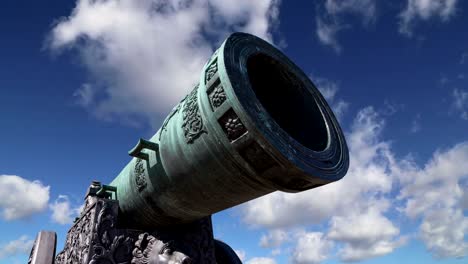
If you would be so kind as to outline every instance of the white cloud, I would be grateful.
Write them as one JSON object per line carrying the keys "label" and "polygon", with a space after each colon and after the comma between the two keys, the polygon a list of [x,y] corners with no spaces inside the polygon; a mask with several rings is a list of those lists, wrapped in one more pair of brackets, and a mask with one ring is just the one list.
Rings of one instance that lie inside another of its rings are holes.
{"label": "white cloud", "polygon": [[405,106],[404,104],[401,104],[394,102],[386,100],[384,100],[384,104],[380,111],[378,112],[385,116],[390,116],[394,115],[399,112],[403,110],[404,110]]}
{"label": "white cloud", "polygon": [[72,206],[67,195],[60,195],[59,196],[54,202],[55,203],[50,204],[49,207],[52,211],[52,213],[51,218],[53,222],[58,223],[63,225],[67,224],[71,224],[76,216],[78,216],[82,208],[80,207],[72,207]]}
{"label": "white cloud", "polygon": [[238,256],[242,263],[244,261],[246,256],[246,252],[243,250],[235,250],[236,255]]}
{"label": "white cloud", "polygon": [[246,262],[246,264],[275,264],[277,263],[275,259],[271,258],[261,257],[255,257],[257,258],[253,258]]}
{"label": "white cloud", "polygon": [[295,247],[292,258],[293,258],[293,263],[303,264],[304,263],[311,264],[315,264],[320,263],[328,258],[329,253],[333,246],[333,243],[326,238],[323,233],[317,232],[304,233],[298,235],[297,241],[297,245]]}
{"label": "white cloud", "polygon": [[389,144],[378,139],[383,128],[384,123],[372,108],[365,108],[359,112],[354,122],[352,130],[347,136],[350,153],[351,165],[348,173],[342,180],[312,190],[294,194],[288,193],[276,192],[244,204],[241,208],[244,221],[255,226],[263,226],[271,228],[278,228],[295,226],[307,223],[319,223],[334,215],[344,215],[348,210],[366,208],[371,202],[372,198],[391,190],[392,180],[388,170],[390,165],[389,160]]}
{"label": "white cloud", "polygon": [[272,257],[273,256],[277,256],[281,254],[282,252],[281,248],[275,248],[277,249],[273,249],[271,252]]}
{"label": "white cloud", "polygon": [[422,218],[422,223],[420,227],[420,236],[430,251],[437,257],[459,257],[468,255],[468,242],[464,239],[468,233],[468,217],[464,216],[463,210],[465,210],[465,192],[467,192],[466,183],[468,179],[468,141],[457,145],[445,151],[438,151],[433,155],[432,159],[421,168],[409,160],[405,170],[399,174],[400,181],[404,184],[400,192],[399,199],[404,199],[405,203],[402,209],[407,216],[414,219],[418,218]]}
{"label": "white cloud", "polygon": [[[345,247],[340,253],[341,260],[361,260],[391,252],[394,248],[401,246],[398,227],[391,222],[384,214],[390,207],[390,201],[388,197],[395,179],[392,170],[400,171],[395,162],[389,143],[381,140],[380,136],[384,126],[384,121],[373,108],[369,107],[358,112],[353,124],[351,132],[347,134],[347,140],[350,150],[350,168],[348,174],[340,181],[311,190],[295,194],[276,192],[247,203],[241,207],[244,221],[253,226],[261,226],[273,229],[286,228],[308,224],[318,224],[329,220],[328,238],[316,241],[325,243],[324,248],[332,240],[343,243]],[[359,226],[366,227],[371,223],[373,227],[366,230],[355,228]],[[342,229],[340,225],[357,231],[348,230]],[[352,223],[352,229],[347,223]],[[367,248],[361,247],[365,244]]]}
{"label": "white cloud", "polygon": [[407,0],[407,5],[405,9],[401,12],[399,16],[400,20],[399,28],[399,32],[409,37],[413,35],[414,22],[418,20],[424,20],[426,21],[432,18],[438,18],[445,22],[449,20],[456,12],[456,8],[457,0]]}
{"label": "white cloud", "polygon": [[[468,210],[468,191],[464,191],[463,194],[461,201],[461,208],[464,210]],[[465,186],[465,190],[468,187],[468,186]]]}
{"label": "white cloud", "polygon": [[[468,142],[460,143],[445,151],[436,151],[431,159],[422,166],[417,165],[409,156],[402,159],[396,159],[390,148],[389,142],[381,141],[380,137],[385,121],[371,108],[365,108],[358,113],[353,123],[351,132],[347,134],[347,140],[350,150],[350,168],[348,173],[341,181],[312,190],[296,194],[276,192],[247,203],[240,207],[244,221],[250,225],[282,230],[307,224],[320,224],[328,222],[325,239],[318,240],[325,244],[332,240],[339,248],[338,254],[342,261],[358,261],[387,254],[406,243],[408,236],[400,234],[399,225],[394,223],[395,219],[386,216],[390,209],[402,205],[396,213],[401,212],[403,216],[416,220],[420,219],[419,237],[436,257],[462,257],[468,255],[468,243],[466,239],[468,232],[468,218],[465,214],[468,202]],[[260,238],[264,245],[273,244],[275,236],[271,235]],[[280,238],[294,236],[292,232],[281,233]],[[391,193],[397,193],[397,198]]]}
{"label": "white cloud", "polygon": [[332,47],[335,51],[336,53],[340,53],[342,49],[342,48],[338,42],[337,37],[338,32],[344,27],[335,21],[331,22],[324,22],[326,21],[318,16],[316,18],[316,26],[317,24],[316,33],[319,41],[324,45]]}
{"label": "white cloud", "polygon": [[362,19],[363,25],[366,26],[375,22],[376,18],[376,0],[348,0],[344,1],[340,0],[327,0],[324,5],[324,8],[318,8],[316,16],[316,34],[320,42],[325,45],[332,47],[336,53],[341,53],[342,48],[337,39],[337,34],[344,29],[349,28],[349,25],[343,21],[342,16],[351,14]]}
{"label": "white cloud", "polygon": [[86,84],[82,84],[81,88],[77,89],[74,93],[73,96],[77,97],[77,103],[83,107],[91,107],[95,100],[95,90],[91,84],[85,83]]}
{"label": "white cloud", "polygon": [[270,230],[267,235],[262,235],[261,239],[260,240],[260,246],[266,248],[276,248],[280,246],[285,242],[289,240],[289,234],[283,230],[277,229],[273,229],[275,230]]}
{"label": "white cloud", "polygon": [[464,215],[462,210],[458,209],[450,209],[446,208],[438,211],[432,211],[427,213],[420,228],[420,234],[428,249],[437,257],[442,258],[455,257],[460,258],[468,255],[468,244],[465,239],[468,233],[468,218]]}
{"label": "white cloud", "polygon": [[338,120],[342,120],[343,116],[349,107],[349,103],[341,99],[336,99],[336,94],[339,90],[339,86],[338,83],[324,78],[317,77],[313,79],[317,87],[320,91],[331,107]]}
{"label": "white cloud", "polygon": [[218,45],[231,31],[242,31],[251,33],[272,41],[271,30],[278,22],[280,0],[261,0],[257,1],[243,0],[222,1],[218,0],[173,1],[151,0],[134,1],[130,0],[110,0],[106,1],[78,0],[76,6],[69,17],[61,19],[53,28],[48,44],[51,50],[60,51],[66,48],[74,48],[79,52],[84,65],[90,72],[93,82],[85,84],[75,92],[79,103],[89,109],[100,118],[107,119],[138,117],[153,121],[170,110],[193,86],[199,78],[202,67],[213,51],[213,41]]}
{"label": "white cloud", "polygon": [[312,78],[317,87],[320,91],[324,98],[328,101],[333,101],[339,89],[338,86],[339,86],[337,82],[331,81],[327,79],[318,77],[313,77],[312,75]]}
{"label": "white cloud", "polygon": [[467,91],[460,89],[454,89],[453,93],[452,94],[453,99],[453,103],[452,105],[456,111],[460,113],[461,118],[465,120],[468,120],[468,91]]}
{"label": "white cloud", "polygon": [[361,16],[364,24],[372,23],[376,18],[376,1],[374,0],[327,0],[325,3],[325,7],[328,12],[333,15],[339,15],[345,13],[352,13],[357,14]]}
{"label": "white cloud", "polygon": [[403,245],[406,243],[406,237],[401,238],[393,241],[385,240],[380,240],[372,245],[368,248],[360,247],[356,247],[351,245],[347,245],[344,249],[340,250],[340,256],[342,261],[347,262],[358,262],[367,259],[384,255],[391,253],[394,249]]}
{"label": "white cloud", "polygon": [[337,241],[344,242],[344,247],[339,251],[340,258],[344,261],[358,261],[384,255],[392,252],[397,247],[401,246],[406,242],[405,238],[396,239],[399,234],[399,229],[386,217],[382,213],[382,208],[370,208],[364,213],[359,212],[353,213],[346,217],[337,216],[332,218],[328,238]]}
{"label": "white cloud", "polygon": [[38,213],[46,209],[49,198],[49,186],[44,186],[40,181],[30,181],[19,176],[13,175],[0,175],[0,201],[1,217],[6,220],[12,220],[24,218],[27,218],[36,213]]}
{"label": "white cloud", "polygon": [[30,239],[26,236],[22,236],[16,240],[11,241],[6,244],[4,244],[0,245],[0,260],[6,258],[17,255],[24,254],[29,254],[32,248],[34,241]]}

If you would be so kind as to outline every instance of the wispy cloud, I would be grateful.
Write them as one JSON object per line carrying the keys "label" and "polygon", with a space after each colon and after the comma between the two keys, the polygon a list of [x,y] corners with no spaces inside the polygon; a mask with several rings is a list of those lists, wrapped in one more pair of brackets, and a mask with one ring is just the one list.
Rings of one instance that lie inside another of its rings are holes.
{"label": "wispy cloud", "polygon": [[31,181],[15,175],[0,175],[0,201],[1,217],[6,220],[14,220],[27,218],[35,214],[43,211],[47,208],[47,204],[49,200],[49,193],[50,187],[44,185],[39,181]]}
{"label": "wispy cloud", "polygon": [[177,1],[145,0],[141,1],[123,0],[96,1],[92,0],[78,0],[76,6],[69,17],[61,19],[53,28],[46,45],[53,51],[58,52],[71,49],[77,51],[85,68],[89,71],[92,80],[75,91],[78,103],[100,118],[107,120],[124,120],[130,117],[139,117],[150,122],[164,115],[195,85],[203,65],[212,53],[214,48],[232,31],[242,31],[252,33],[273,42],[272,30],[278,23],[280,0],[263,0],[259,1],[241,0],[232,0],[228,1],[214,0]]}
{"label": "wispy cloud", "polygon": [[76,216],[78,216],[82,208],[80,206],[74,207],[72,206],[68,197],[69,196],[63,195],[59,195],[59,196],[54,202],[49,205],[49,207],[52,212],[51,218],[53,222],[63,225],[67,224],[71,224]]}
{"label": "wispy cloud", "polygon": [[420,131],[421,129],[421,123],[420,125],[421,119],[421,115],[419,114],[417,115],[416,115],[411,124],[410,131],[412,133],[416,133]]}
{"label": "wispy cloud", "polygon": [[342,30],[344,27],[340,24],[335,21],[329,22],[325,22],[325,18],[320,18],[322,17],[318,16],[316,18],[316,34],[318,39],[321,43],[334,49],[335,52],[339,54],[341,52],[342,48],[340,44],[338,43],[337,36],[338,32]]}
{"label": "wispy cloud", "polygon": [[[317,38],[323,45],[331,47],[337,54],[342,53],[343,47],[340,43],[338,36],[340,32],[351,27],[351,21],[344,18],[350,15],[360,18],[364,27],[375,24],[378,16],[377,4],[377,0],[325,0],[323,4],[319,3],[316,12],[316,34]],[[406,0],[406,7],[398,14],[398,29],[400,33],[408,37],[412,37],[414,32],[414,28],[419,21],[427,21],[431,19],[439,19],[443,22],[448,22],[456,13],[458,0]],[[463,54],[461,61],[464,63],[465,59]]]}
{"label": "wispy cloud", "polygon": [[400,13],[399,18],[399,32],[409,37],[413,36],[413,32],[415,24],[418,20],[426,21],[430,19],[437,18],[445,22],[455,15],[456,9],[457,0],[407,0],[407,5],[405,9]]}
{"label": "wispy cloud", "polygon": [[24,254],[29,254],[32,248],[34,240],[30,240],[28,236],[22,236],[16,240],[11,241],[5,244],[0,244],[0,260],[3,259],[14,256]]}
{"label": "wispy cloud", "polygon": [[452,103],[452,107],[459,113],[461,118],[465,120],[468,120],[468,91],[467,91],[460,89],[454,89],[452,93],[452,99],[453,99]]}
{"label": "wispy cloud", "polygon": [[84,83],[81,87],[74,92],[73,96],[75,96],[78,104],[83,107],[87,108],[92,106],[95,100],[96,92],[92,85],[88,83]]}
{"label": "wispy cloud", "polygon": [[363,25],[366,26],[375,22],[376,18],[376,0],[349,0],[345,1],[335,0],[326,0],[323,6],[319,5],[316,12],[316,34],[319,41],[324,45],[332,47],[336,53],[341,53],[342,48],[338,40],[338,33],[344,29],[349,28],[349,24],[341,17],[350,14],[361,18]]}
{"label": "wispy cloud", "polygon": [[465,64],[467,62],[468,58],[468,52],[463,52],[460,58],[460,62],[458,63],[462,64]]}
{"label": "wispy cloud", "polygon": [[318,88],[333,110],[334,113],[339,120],[341,120],[349,107],[349,103],[342,99],[337,98],[336,95],[339,90],[339,86],[338,82],[332,81],[325,78],[317,77],[312,77],[313,80]]}
{"label": "wispy cloud", "polygon": [[246,253],[244,250],[235,250],[236,255],[237,255],[242,262],[245,261]]}
{"label": "wispy cloud", "polygon": [[277,263],[275,259],[271,258],[263,257],[256,257],[247,261],[246,264],[275,264]]}

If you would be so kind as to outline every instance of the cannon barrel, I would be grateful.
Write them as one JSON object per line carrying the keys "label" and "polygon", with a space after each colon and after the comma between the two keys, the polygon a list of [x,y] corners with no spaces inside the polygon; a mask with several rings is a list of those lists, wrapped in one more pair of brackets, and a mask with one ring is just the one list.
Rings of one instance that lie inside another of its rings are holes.
{"label": "cannon barrel", "polygon": [[307,190],[339,180],[346,174],[349,164],[348,149],[341,129],[330,107],[306,74],[280,51],[262,39],[246,33],[234,33],[227,38],[204,66],[197,85],[171,112],[155,135],[149,140],[141,140],[129,153],[133,158],[109,185],[116,187],[121,216],[129,226],[141,228],[166,227],[190,222],[275,191],[297,192]]}

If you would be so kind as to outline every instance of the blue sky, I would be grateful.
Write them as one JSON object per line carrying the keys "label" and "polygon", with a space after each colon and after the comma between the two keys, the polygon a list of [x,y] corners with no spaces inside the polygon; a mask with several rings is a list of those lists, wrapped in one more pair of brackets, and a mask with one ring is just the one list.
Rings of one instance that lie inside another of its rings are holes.
{"label": "blue sky", "polygon": [[351,152],[351,164],[349,174],[339,182],[299,194],[274,193],[214,215],[215,236],[227,242],[250,264],[273,263],[464,263],[468,254],[468,33],[468,3],[458,0],[413,0],[391,1],[363,0],[290,1],[268,0],[253,1],[243,0],[231,1],[211,0],[175,1],[142,0],[73,1],[51,0],[45,4],[37,1],[5,0],[0,7],[0,129],[0,231],[0,263],[25,263],[35,235],[40,230],[55,230],[58,234],[58,250],[62,249],[67,231],[80,206],[87,187],[94,178],[109,183],[130,159],[126,153],[140,137],[147,138],[154,134],[173,105],[189,91],[210,54],[232,31],[243,31],[253,33],[275,44],[304,70],[319,87],[341,121]]}

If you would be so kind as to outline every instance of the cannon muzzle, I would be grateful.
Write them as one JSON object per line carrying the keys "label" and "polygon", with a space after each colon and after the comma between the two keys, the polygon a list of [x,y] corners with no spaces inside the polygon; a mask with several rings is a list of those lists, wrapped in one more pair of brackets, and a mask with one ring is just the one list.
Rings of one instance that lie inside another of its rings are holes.
{"label": "cannon muzzle", "polygon": [[276,48],[259,38],[245,33],[236,33],[229,36],[204,66],[197,84],[193,89],[170,113],[156,134],[149,140],[141,140],[129,153],[134,157],[110,184],[117,188],[121,216],[130,227],[140,228],[163,227],[190,222],[275,191],[300,192],[339,180],[346,174],[349,165],[348,150],[342,131],[330,107],[310,79],[290,60]]}

